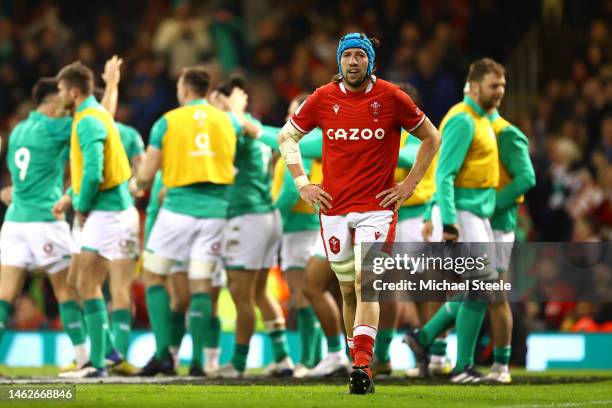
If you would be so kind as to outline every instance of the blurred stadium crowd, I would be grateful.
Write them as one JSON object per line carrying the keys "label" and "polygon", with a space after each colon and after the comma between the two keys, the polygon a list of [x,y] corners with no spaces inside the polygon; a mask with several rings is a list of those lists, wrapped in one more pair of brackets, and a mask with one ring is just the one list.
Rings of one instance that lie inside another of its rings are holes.
{"label": "blurred stadium crowd", "polygon": [[[0,130],[4,143],[13,126],[33,108],[29,92],[38,77],[55,75],[62,66],[79,59],[100,75],[105,61],[115,53],[124,59],[117,119],[138,129],[146,142],[154,119],[176,105],[175,81],[181,67],[200,64],[212,73],[213,85],[238,72],[250,81],[250,111],[265,124],[282,125],[289,100],[302,92],[309,92],[329,81],[337,69],[336,55],[337,37],[346,32],[363,31],[382,40],[377,57],[379,75],[385,79],[412,83],[420,92],[421,106],[436,126],[449,108],[461,98],[467,66],[477,57],[489,56],[505,64],[528,32],[535,32],[539,43],[537,85],[519,109],[505,115],[528,135],[538,182],[522,206],[518,239],[537,241],[596,241],[612,239],[612,1],[532,1],[455,0],[451,2],[431,0],[249,1],[196,1],[176,0],[74,2],[70,1],[0,1]],[[593,328],[580,319],[589,318],[596,325],[610,319],[610,312],[590,303],[528,305],[523,312],[529,329],[578,330]],[[12,326],[22,329],[58,326],[57,309],[43,278],[34,278],[25,294],[18,302]],[[612,287],[610,272],[602,272],[604,292]],[[7,184],[8,173],[3,160],[2,179]],[[135,293],[136,300],[145,294]],[[519,61],[527,65],[536,61]]]}

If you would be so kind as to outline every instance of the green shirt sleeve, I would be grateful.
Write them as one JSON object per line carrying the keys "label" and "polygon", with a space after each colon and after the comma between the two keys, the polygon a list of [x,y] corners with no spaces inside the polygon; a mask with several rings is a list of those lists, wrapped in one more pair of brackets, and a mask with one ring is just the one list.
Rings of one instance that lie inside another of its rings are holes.
{"label": "green shirt sleeve", "polygon": [[442,140],[435,177],[436,189],[436,202],[440,209],[443,224],[455,224],[457,220],[456,216],[454,182],[472,142],[474,134],[474,123],[467,113],[460,113],[450,119],[444,128],[442,134]]}
{"label": "green shirt sleeve", "polygon": [[105,127],[100,121],[92,117],[86,117],[81,120],[77,126],[77,132],[80,148],[83,155],[83,173],[81,183],[81,188],[76,208],[79,212],[87,212],[92,208],[95,198],[99,190],[99,187],[103,180],[104,148],[104,144],[107,136]]}
{"label": "green shirt sleeve", "polygon": [[517,198],[526,192],[536,184],[535,172],[529,155],[528,146],[528,138],[515,126],[512,125],[505,128],[500,135],[498,139],[500,156],[501,161],[512,177],[512,181],[496,194],[496,210],[502,210],[514,204]]}
{"label": "green shirt sleeve", "polygon": [[[412,168],[415,162],[418,151],[420,147],[420,143],[414,143],[409,140],[399,151],[398,163],[398,167],[408,169]],[[415,137],[409,135],[408,138]]]}
{"label": "green shirt sleeve", "polygon": [[161,150],[162,148],[162,141],[167,131],[167,121],[165,117],[162,117],[155,122],[151,130],[149,141],[149,144]]}
{"label": "green shirt sleeve", "polygon": [[[243,131],[243,127],[238,120],[234,113],[228,112],[229,117],[235,133],[237,134],[235,135],[241,135]],[[250,120],[255,120],[249,115],[246,117]]]}
{"label": "green shirt sleeve", "polygon": [[323,136],[322,132],[320,128],[315,128],[300,141],[299,145],[301,154],[303,158],[318,159],[322,159],[322,152]]}
{"label": "green shirt sleeve", "polygon": [[426,206],[425,211],[423,214],[423,220],[426,221],[431,221],[432,219],[432,210],[434,203],[435,205],[435,201],[436,200],[432,199],[425,204]]}
{"label": "green shirt sleeve", "polygon": [[260,141],[268,146],[277,152],[279,150],[278,135],[281,129],[281,128],[265,125],[263,125],[262,128],[263,132],[259,138]]}
{"label": "green shirt sleeve", "polygon": [[285,169],[283,181],[283,184],[276,202],[275,205],[279,210],[284,220],[290,212],[291,208],[297,203],[300,197],[299,192],[296,187],[290,172]]}
{"label": "green shirt sleeve", "polygon": [[129,160],[131,162],[134,157],[144,153],[144,144],[141,136],[139,132],[133,127],[122,124],[117,123],[117,126],[120,133],[121,138]]}

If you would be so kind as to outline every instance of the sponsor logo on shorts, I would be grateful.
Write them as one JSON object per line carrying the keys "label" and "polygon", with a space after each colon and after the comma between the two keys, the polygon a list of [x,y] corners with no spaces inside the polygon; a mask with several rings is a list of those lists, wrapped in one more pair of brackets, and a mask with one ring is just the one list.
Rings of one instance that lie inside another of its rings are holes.
{"label": "sponsor logo on shorts", "polygon": [[335,254],[338,254],[340,250],[340,241],[337,237],[333,236],[331,236],[328,241],[331,252]]}

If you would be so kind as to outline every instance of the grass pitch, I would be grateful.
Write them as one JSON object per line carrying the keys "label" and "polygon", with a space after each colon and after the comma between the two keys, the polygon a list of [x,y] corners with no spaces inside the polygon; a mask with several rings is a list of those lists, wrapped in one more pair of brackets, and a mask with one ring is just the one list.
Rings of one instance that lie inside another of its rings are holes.
{"label": "grass pitch", "polygon": [[[552,406],[571,407],[612,407],[612,372],[596,371],[554,371],[534,374],[519,370],[513,370],[514,383],[510,385],[451,385],[441,379],[430,382],[404,379],[398,376],[376,382],[376,391],[374,395],[360,396],[348,395],[346,381],[336,379],[327,381],[281,380],[253,377],[236,381],[216,381],[184,378],[166,379],[169,383],[89,384],[76,384],[76,400],[59,402],[43,401],[0,401],[0,406],[33,407],[65,406],[84,407],[163,407],[168,406],[189,407],[288,407],[292,408],[345,407],[473,407],[526,407],[535,408]],[[47,381],[42,377],[56,374],[57,368],[46,367],[39,369],[11,369],[0,367],[1,374],[21,377],[20,382]],[[0,391],[18,386],[5,377],[0,387]],[[121,380],[112,377],[109,381]]]}

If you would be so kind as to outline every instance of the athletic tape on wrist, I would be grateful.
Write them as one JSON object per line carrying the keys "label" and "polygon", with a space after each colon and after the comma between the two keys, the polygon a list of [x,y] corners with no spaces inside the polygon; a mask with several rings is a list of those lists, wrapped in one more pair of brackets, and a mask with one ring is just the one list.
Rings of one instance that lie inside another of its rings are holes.
{"label": "athletic tape on wrist", "polygon": [[305,175],[300,175],[295,179],[295,183],[299,191],[302,187],[311,184],[307,176]]}

